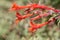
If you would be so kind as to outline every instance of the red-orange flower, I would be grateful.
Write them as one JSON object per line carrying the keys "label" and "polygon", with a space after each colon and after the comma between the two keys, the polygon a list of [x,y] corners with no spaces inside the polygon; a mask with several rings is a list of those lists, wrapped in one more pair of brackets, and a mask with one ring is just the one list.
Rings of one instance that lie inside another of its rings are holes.
{"label": "red-orange flower", "polygon": [[29,32],[34,32],[38,29],[46,25],[47,24],[48,24],[52,21],[54,20],[50,20],[41,24],[36,24],[31,21],[30,22],[30,27],[29,30],[28,28]]}
{"label": "red-orange flower", "polygon": [[11,12],[12,10],[16,10],[20,9],[18,5],[15,3],[13,3],[11,9],[10,7]]}
{"label": "red-orange flower", "polygon": [[30,19],[32,20],[36,20],[40,18],[49,16],[51,14],[47,13],[43,13],[45,14],[40,14],[37,16]]}
{"label": "red-orange flower", "polygon": [[17,16],[16,23],[17,23],[21,20],[29,17],[33,15],[34,14],[30,14],[22,15],[20,13],[16,12],[16,18]]}
{"label": "red-orange flower", "polygon": [[10,10],[18,10],[26,8],[31,8],[32,6],[36,6],[36,4],[33,4],[29,5],[31,4],[24,6],[20,6],[15,3],[13,3],[12,8],[11,6]]}
{"label": "red-orange flower", "polygon": [[30,8],[30,5],[22,6],[20,6],[15,3],[13,3],[12,8],[11,6],[10,10],[18,10],[26,8]]}

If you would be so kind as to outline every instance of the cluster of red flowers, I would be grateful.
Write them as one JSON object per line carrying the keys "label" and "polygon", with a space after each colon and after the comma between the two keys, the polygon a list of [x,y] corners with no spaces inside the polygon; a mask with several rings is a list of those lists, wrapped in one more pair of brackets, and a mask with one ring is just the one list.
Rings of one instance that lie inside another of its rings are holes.
{"label": "cluster of red flowers", "polygon": [[[29,30],[28,28],[29,32],[34,32],[38,29],[46,25],[55,20],[55,18],[52,18],[52,20],[50,20],[41,24],[35,24],[33,21],[43,17],[48,17],[46,16],[52,15],[53,12],[59,13],[60,11],[60,10],[58,10],[54,8],[43,5],[35,4],[36,3],[32,4],[29,4],[25,6],[20,6],[15,3],[13,3],[12,7],[10,9],[12,12],[13,10],[16,11],[16,19],[15,23],[18,24],[18,22],[19,22],[24,19],[34,15],[34,14],[38,15],[32,18],[30,18],[30,26]],[[18,10],[25,9],[27,8],[27,10],[23,11],[27,14],[23,15],[18,12]],[[43,10],[48,10],[48,12],[43,13]],[[35,9],[39,9],[40,10],[35,10]],[[34,10],[36,11],[33,11]],[[30,13],[31,12],[33,13]]]}

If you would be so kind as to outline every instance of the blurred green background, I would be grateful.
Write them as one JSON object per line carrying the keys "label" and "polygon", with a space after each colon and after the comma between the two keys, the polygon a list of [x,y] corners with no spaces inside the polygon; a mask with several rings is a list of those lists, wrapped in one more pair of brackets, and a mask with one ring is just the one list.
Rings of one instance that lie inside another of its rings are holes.
{"label": "blurred green background", "polygon": [[[59,40],[60,39],[60,35],[59,35],[60,30],[57,29],[60,27],[59,25],[60,25],[60,21],[59,21],[60,19],[59,19],[56,21],[57,22],[57,25],[56,24],[53,24],[53,26],[51,28],[49,28],[45,26],[45,27],[42,28],[37,30],[37,32],[34,34],[34,36],[30,36],[30,34],[28,33],[28,27],[29,27],[29,19],[28,18],[24,20],[22,20],[12,32],[8,32],[9,29],[13,21],[15,20],[15,12],[13,11],[13,12],[9,12],[9,9],[11,6],[13,2],[16,2],[17,4],[19,4],[19,5],[25,5],[28,4],[29,2],[36,3],[40,2],[40,4],[50,5],[50,6],[53,6],[54,8],[60,9],[60,0],[0,0],[0,40]],[[42,20],[42,23],[44,20]],[[48,18],[45,18],[48,19]],[[6,37],[5,34],[6,34]],[[22,13],[22,12],[21,12]],[[30,37],[29,36],[30,36]]]}

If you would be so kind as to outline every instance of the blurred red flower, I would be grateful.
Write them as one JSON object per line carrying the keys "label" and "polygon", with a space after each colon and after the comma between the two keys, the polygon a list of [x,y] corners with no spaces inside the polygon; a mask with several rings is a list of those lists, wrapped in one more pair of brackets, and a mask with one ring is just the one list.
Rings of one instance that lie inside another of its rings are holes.
{"label": "blurred red flower", "polygon": [[36,20],[40,18],[49,16],[51,14],[47,13],[43,13],[45,14],[40,14],[37,16],[30,19],[32,20]]}
{"label": "blurred red flower", "polygon": [[36,24],[31,21],[30,22],[30,27],[29,30],[28,28],[29,32],[34,32],[38,29],[43,27],[44,26],[48,24],[52,21],[54,20],[50,20],[41,24]]}
{"label": "blurred red flower", "polygon": [[30,14],[22,15],[20,13],[16,12],[16,18],[17,16],[16,23],[17,23],[21,20],[29,17],[33,15],[34,14]]}
{"label": "blurred red flower", "polygon": [[11,9],[10,7],[11,12],[13,10],[20,10],[26,8],[30,8],[32,6],[28,5],[24,6],[20,6],[15,3],[13,3]]}

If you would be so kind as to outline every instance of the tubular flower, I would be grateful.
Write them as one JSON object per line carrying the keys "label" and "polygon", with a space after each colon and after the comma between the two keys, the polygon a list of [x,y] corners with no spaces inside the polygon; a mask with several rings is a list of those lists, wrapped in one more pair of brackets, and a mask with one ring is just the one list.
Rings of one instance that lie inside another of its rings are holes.
{"label": "tubular flower", "polygon": [[17,16],[16,23],[17,23],[21,20],[29,17],[33,15],[34,14],[27,14],[22,16],[22,15],[17,12],[16,13],[16,18]]}
{"label": "tubular flower", "polygon": [[43,5],[38,5],[34,6],[34,9],[37,8],[49,10],[51,10],[57,13],[59,13],[60,11],[60,10],[58,10],[52,7],[50,7]]}
{"label": "tubular flower", "polygon": [[11,9],[10,7],[11,12],[12,10],[16,10],[20,9],[18,5],[15,3],[13,3]]}
{"label": "tubular flower", "polygon": [[49,10],[54,10],[54,8],[51,8],[47,6],[43,5],[38,5],[38,4],[35,6],[33,6],[34,9],[37,8]]}
{"label": "tubular flower", "polygon": [[20,6],[15,3],[13,3],[12,8],[11,6],[10,10],[19,10],[27,8],[31,8],[32,6],[36,6],[38,4],[33,4],[29,5],[31,4],[24,6]]}
{"label": "tubular flower", "polygon": [[54,8],[43,5],[42,6],[38,6],[38,8],[42,9],[51,10],[57,13],[59,13],[60,11],[60,10],[58,10]]}
{"label": "tubular flower", "polygon": [[35,8],[33,9],[37,8],[49,10],[51,10],[57,13],[60,12],[60,10],[58,10],[54,8],[43,5],[37,5],[32,7]]}
{"label": "tubular flower", "polygon": [[24,6],[20,6],[15,3],[13,3],[12,8],[11,6],[10,10],[18,10],[26,8],[30,8],[31,6],[30,5]]}
{"label": "tubular flower", "polygon": [[49,13],[46,13],[42,14],[40,16],[40,14],[37,16],[30,19],[32,20],[36,20],[40,18],[49,16],[50,14]]}
{"label": "tubular flower", "polygon": [[54,17],[53,19],[48,21],[41,24],[36,24],[31,21],[30,22],[30,27],[29,30],[28,28],[29,32],[34,32],[38,29],[46,25],[55,20]]}

